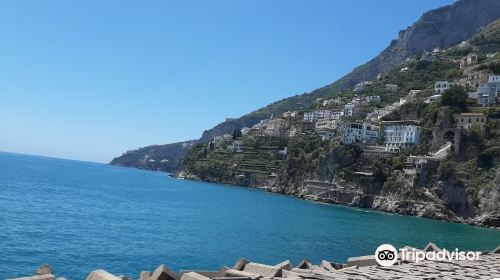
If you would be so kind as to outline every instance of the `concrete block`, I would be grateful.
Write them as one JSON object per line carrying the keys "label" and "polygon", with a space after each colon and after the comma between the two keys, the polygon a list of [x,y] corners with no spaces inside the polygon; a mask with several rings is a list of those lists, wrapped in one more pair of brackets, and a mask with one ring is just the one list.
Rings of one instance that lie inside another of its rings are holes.
{"label": "concrete block", "polygon": [[329,261],[323,260],[320,265],[323,268],[329,271],[334,271],[335,269]]}
{"label": "concrete block", "polygon": [[39,275],[24,277],[19,278],[15,278],[7,279],[8,280],[54,280],[56,279],[54,275],[52,274],[46,274],[44,275]]}
{"label": "concrete block", "polygon": [[[292,268],[292,270],[286,270],[282,270],[282,278],[293,279],[303,279],[301,278],[305,275],[304,274],[292,271],[294,269],[296,268]],[[309,274],[310,273],[306,274],[309,275]]]}
{"label": "concrete block", "polygon": [[242,271],[244,268],[246,264],[250,263],[250,261],[248,261],[248,260],[244,258],[241,258],[234,264],[233,269]]}
{"label": "concrete block", "polygon": [[241,271],[233,269],[229,269],[225,272],[225,276],[228,277],[246,277],[253,280],[261,278],[261,275],[256,274],[243,271]]}
{"label": "concrete block", "polygon": [[500,254],[500,246],[497,246],[499,247],[495,247],[497,248],[493,250],[492,253],[496,254]]}
{"label": "concrete block", "polygon": [[95,270],[90,273],[87,277],[86,280],[121,280],[118,277],[101,269],[97,270]]}
{"label": "concrete block", "polygon": [[187,273],[183,273],[182,277],[179,279],[184,280],[209,280],[211,279],[207,277],[198,273],[194,272],[185,272]]}
{"label": "concrete block", "polygon": [[281,269],[272,266],[256,263],[249,263],[245,265],[244,272],[260,275],[267,277],[281,277]]}
{"label": "concrete block", "polygon": [[141,271],[140,275],[139,276],[139,280],[148,280],[149,278],[150,276],[151,278],[152,273],[149,271]]}
{"label": "concrete block", "polygon": [[367,255],[369,256],[364,256],[354,257],[348,258],[347,263],[347,267],[356,266],[360,267],[371,266],[375,266],[379,264],[377,263],[374,255]]}
{"label": "concrete block", "polygon": [[297,268],[304,269],[308,269],[312,267],[312,263],[307,259],[305,259],[301,261],[297,267]]}
{"label": "concrete block", "polygon": [[274,266],[274,267],[285,270],[290,270],[294,267],[293,266],[290,260],[285,260],[287,261],[284,261]]}
{"label": "concrete block", "polygon": [[157,267],[153,273],[148,279],[149,280],[178,280],[179,278],[177,274],[171,270],[166,266],[162,264],[158,267]]}
{"label": "concrete block", "polygon": [[179,276],[182,280],[182,277],[185,273],[194,272],[198,274],[202,275],[208,278],[212,279],[212,278],[224,276],[224,273],[220,271],[200,271],[186,270],[182,270],[179,272]]}

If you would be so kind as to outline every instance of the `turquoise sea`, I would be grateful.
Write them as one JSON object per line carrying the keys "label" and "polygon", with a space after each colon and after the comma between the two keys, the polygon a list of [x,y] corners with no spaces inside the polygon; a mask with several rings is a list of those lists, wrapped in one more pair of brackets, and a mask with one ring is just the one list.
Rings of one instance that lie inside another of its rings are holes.
{"label": "turquoise sea", "polygon": [[442,247],[476,250],[492,249],[500,244],[500,231],[458,224],[303,201],[295,198],[247,188],[173,179],[165,173],[123,168],[100,164],[5,153],[0,153],[0,278],[32,275],[39,264],[50,263],[58,276],[64,276],[68,279],[84,279],[91,270],[102,268],[117,275],[124,274],[136,278],[140,270],[152,270],[162,262],[174,269],[217,269],[223,265],[232,265],[238,258],[243,256],[253,261],[274,264],[289,258],[295,265],[305,257],[317,263],[323,259],[344,262],[350,256],[372,254],[378,245],[388,243],[398,246],[408,245],[422,247],[430,240]]}

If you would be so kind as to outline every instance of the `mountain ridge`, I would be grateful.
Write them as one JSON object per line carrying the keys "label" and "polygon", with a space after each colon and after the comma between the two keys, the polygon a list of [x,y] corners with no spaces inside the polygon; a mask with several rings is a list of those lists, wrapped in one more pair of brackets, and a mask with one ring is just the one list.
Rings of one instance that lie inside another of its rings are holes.
{"label": "mountain ridge", "polygon": [[[201,137],[196,140],[191,140],[187,142],[208,142],[215,136],[219,136],[226,133],[231,133],[235,130],[247,126],[251,126],[268,117],[272,114],[279,114],[291,110],[302,110],[309,107],[314,100],[351,88],[360,81],[373,79],[379,74],[384,72],[401,63],[406,59],[424,51],[429,51],[436,47],[443,48],[450,47],[469,38],[481,28],[500,17],[500,1],[494,0],[460,0],[449,5],[426,12],[414,23],[405,29],[400,31],[398,38],[392,40],[388,47],[371,60],[355,68],[351,72],[334,82],[308,93],[293,96],[279,100],[236,119],[223,122],[203,132]],[[120,157],[113,159],[112,164],[120,164]],[[186,142],[179,142],[161,146],[172,145],[176,146]],[[169,171],[173,171],[179,167],[173,166]],[[136,167],[132,164],[127,166]]]}

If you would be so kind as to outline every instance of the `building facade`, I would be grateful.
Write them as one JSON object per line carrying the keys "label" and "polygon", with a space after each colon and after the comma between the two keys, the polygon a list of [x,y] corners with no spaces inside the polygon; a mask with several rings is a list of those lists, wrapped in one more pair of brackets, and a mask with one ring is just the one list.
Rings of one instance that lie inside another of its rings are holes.
{"label": "building facade", "polygon": [[384,142],[386,151],[398,151],[414,146],[418,146],[420,139],[420,126],[418,126],[416,121],[387,121],[383,122],[384,132]]}
{"label": "building facade", "polygon": [[465,129],[469,129],[473,127],[474,126],[478,126],[481,128],[483,128],[487,120],[487,118],[485,114],[481,113],[462,113],[455,116],[455,121],[457,129],[458,128]]}
{"label": "building facade", "polygon": [[354,122],[350,122],[352,123],[347,123],[343,129],[342,138],[342,143],[347,145],[355,143],[372,144],[376,144],[378,137],[378,127],[377,127],[366,122],[360,123]]}

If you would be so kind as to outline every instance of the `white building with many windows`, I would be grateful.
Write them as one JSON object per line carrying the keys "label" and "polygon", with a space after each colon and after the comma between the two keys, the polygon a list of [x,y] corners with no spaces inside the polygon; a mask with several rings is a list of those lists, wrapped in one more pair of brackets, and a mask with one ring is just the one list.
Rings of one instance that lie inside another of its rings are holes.
{"label": "white building with many windows", "polygon": [[446,81],[436,81],[435,84],[435,93],[440,95],[441,94],[442,94],[452,86],[457,84],[452,82]]}
{"label": "white building with many windows", "polygon": [[374,144],[377,142],[378,134],[378,127],[370,124],[366,122],[360,123],[353,122],[346,124],[343,130],[342,137],[342,143],[347,145],[355,143]]}
{"label": "white building with many windows", "polygon": [[338,128],[338,124],[341,122],[339,120],[329,119],[320,119],[316,121],[315,125],[315,129],[318,130],[328,129],[335,130]]}
{"label": "white building with many windows", "polygon": [[365,99],[366,102],[380,102],[381,100],[380,96],[366,96]]}
{"label": "white building with many windows", "polygon": [[384,129],[384,142],[386,151],[398,151],[409,147],[418,145],[420,140],[420,134],[421,130],[419,125],[417,121],[386,121],[382,122]]}
{"label": "white building with many windows", "polygon": [[350,117],[356,116],[357,114],[357,108],[356,104],[352,103],[349,103],[344,106],[344,115]]}
{"label": "white building with many windows", "polygon": [[318,110],[316,111],[304,113],[304,122],[313,122],[319,119],[325,119],[330,118],[332,112],[329,110]]}

